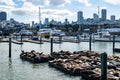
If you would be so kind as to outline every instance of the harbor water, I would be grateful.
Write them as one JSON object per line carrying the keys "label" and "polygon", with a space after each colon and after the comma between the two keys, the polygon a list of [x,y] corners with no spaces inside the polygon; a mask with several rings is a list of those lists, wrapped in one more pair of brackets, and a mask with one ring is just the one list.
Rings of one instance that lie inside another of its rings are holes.
{"label": "harbor water", "polygon": [[[20,45],[12,43],[12,55],[11,59],[7,56],[9,56],[9,43],[2,43],[1,41],[0,46],[0,80],[84,80],[79,76],[71,76],[60,71],[54,68],[48,66],[48,63],[45,63],[35,64],[25,61],[21,60],[19,54],[20,56],[21,50],[28,51],[34,50],[38,52],[43,52],[45,54],[49,54],[50,52],[50,44],[49,42],[45,42],[42,44],[37,44],[26,42],[23,43],[25,44]],[[56,43],[53,44],[53,49],[54,51],[58,51],[63,50],[72,52],[77,51],[84,50],[88,50],[89,48],[89,44],[88,42],[72,43],[68,42],[64,42],[60,44]],[[120,56],[120,53],[114,53],[112,47],[112,42],[96,42],[92,43],[92,50],[101,53],[105,52],[109,55],[113,55]],[[120,42],[116,42],[116,46],[114,47],[120,48]]]}

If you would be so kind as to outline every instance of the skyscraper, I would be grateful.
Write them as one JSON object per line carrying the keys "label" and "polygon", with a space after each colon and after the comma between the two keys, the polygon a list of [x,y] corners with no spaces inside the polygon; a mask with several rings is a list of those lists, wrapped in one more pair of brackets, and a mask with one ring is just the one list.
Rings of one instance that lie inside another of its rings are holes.
{"label": "skyscraper", "polygon": [[5,12],[0,12],[0,20],[7,20],[7,13]]}
{"label": "skyscraper", "polygon": [[66,18],[64,23],[65,25],[69,24],[69,22],[67,18]]}
{"label": "skyscraper", "polygon": [[34,21],[32,21],[32,27],[34,27]]}
{"label": "skyscraper", "polygon": [[111,15],[111,21],[115,21],[115,15]]}
{"label": "skyscraper", "polygon": [[78,24],[82,24],[84,20],[83,16],[83,12],[81,11],[79,11],[77,16],[78,20],[77,19]]}
{"label": "skyscraper", "polygon": [[98,22],[99,17],[98,16],[95,12],[93,15],[94,22]]}
{"label": "skyscraper", "polygon": [[101,19],[102,21],[106,21],[107,17],[106,18],[107,14],[107,10],[106,9],[102,9],[101,15]]}
{"label": "skyscraper", "polygon": [[49,18],[45,18],[45,24],[46,26],[49,25]]}

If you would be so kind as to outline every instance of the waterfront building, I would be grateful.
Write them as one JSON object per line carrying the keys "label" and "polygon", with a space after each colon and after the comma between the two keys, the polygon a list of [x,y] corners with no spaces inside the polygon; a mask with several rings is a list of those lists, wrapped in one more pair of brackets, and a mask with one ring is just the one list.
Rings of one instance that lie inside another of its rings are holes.
{"label": "waterfront building", "polygon": [[49,18],[45,18],[45,25],[49,25]]}
{"label": "waterfront building", "polygon": [[65,19],[64,25],[70,24],[69,23],[68,19]]}
{"label": "waterfront building", "polygon": [[107,17],[106,18],[107,14],[107,10],[106,9],[102,9],[101,14],[101,19],[102,21],[106,21]]}
{"label": "waterfront building", "polygon": [[111,21],[113,21],[114,23],[115,19],[115,15],[111,15]]}
{"label": "waterfront building", "polygon": [[95,23],[97,23],[99,19],[98,15],[95,13],[93,15],[93,19]]}
{"label": "waterfront building", "polygon": [[32,27],[34,27],[34,21],[32,21]]}
{"label": "waterfront building", "polygon": [[0,19],[1,21],[6,20],[7,20],[7,13],[5,12],[0,12]]}
{"label": "waterfront building", "polygon": [[15,22],[14,18],[10,18],[10,22],[12,23]]}
{"label": "waterfront building", "polygon": [[58,24],[57,21],[56,22],[53,18],[50,22],[50,24],[57,25]]}
{"label": "waterfront building", "polygon": [[79,11],[77,16],[77,20],[78,24],[83,24],[84,19],[83,14],[83,12],[81,11]]}

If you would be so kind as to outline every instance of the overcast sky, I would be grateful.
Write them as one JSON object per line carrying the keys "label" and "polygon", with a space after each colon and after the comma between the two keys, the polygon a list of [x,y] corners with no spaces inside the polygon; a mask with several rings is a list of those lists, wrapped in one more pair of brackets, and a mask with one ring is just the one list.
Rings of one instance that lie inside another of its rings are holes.
{"label": "overcast sky", "polygon": [[100,9],[107,9],[107,17],[109,20],[111,15],[115,15],[117,20],[118,19],[120,18],[120,1],[118,0],[0,0],[0,10],[2,11],[6,11],[8,15],[7,19],[13,18],[18,21],[21,22],[27,23],[31,23],[33,21],[38,22],[39,18],[38,14],[39,10],[39,5],[41,9],[41,18],[42,22],[43,22],[45,18],[53,19],[57,21],[61,21],[63,22],[66,18],[70,21],[76,21],[77,19],[77,12],[79,11],[83,11],[83,14],[84,18],[91,18],[93,17],[93,13],[98,13],[98,6],[100,6]]}

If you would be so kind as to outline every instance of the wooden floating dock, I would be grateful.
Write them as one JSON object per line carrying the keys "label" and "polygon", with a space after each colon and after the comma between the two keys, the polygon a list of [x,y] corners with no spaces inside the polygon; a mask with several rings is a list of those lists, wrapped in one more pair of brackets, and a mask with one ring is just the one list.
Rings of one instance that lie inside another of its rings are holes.
{"label": "wooden floating dock", "polygon": [[25,40],[25,42],[27,42],[39,44],[43,44],[43,42],[32,40]]}
{"label": "wooden floating dock", "polygon": [[18,44],[22,44],[24,43],[16,40],[12,40],[12,43]]}
{"label": "wooden floating dock", "polygon": [[[21,55],[20,53],[20,57],[23,61],[24,60],[34,63],[39,63],[48,62],[50,67],[53,67],[65,73],[75,76],[81,76],[86,80],[100,80],[101,78],[101,54],[98,53],[93,51],[82,51],[72,52],[72,53],[68,51],[64,51],[54,52],[50,55],[49,54],[45,54],[37,52],[35,52],[34,50],[30,52],[26,52],[22,51]],[[108,80],[120,80],[120,57],[114,56],[109,56],[107,60],[108,60],[108,72],[107,76]]]}
{"label": "wooden floating dock", "polygon": [[37,52],[35,52],[34,50],[30,52],[26,52],[22,51],[21,55],[20,53],[20,58],[23,60],[28,61],[34,63],[39,63],[48,62],[48,61],[53,59],[49,54],[45,54]]}
{"label": "wooden floating dock", "polygon": [[7,39],[1,39],[0,42],[9,42],[9,40]]}
{"label": "wooden floating dock", "polygon": [[116,52],[120,52],[120,48],[114,48],[113,51]]}
{"label": "wooden floating dock", "polygon": [[[81,51],[70,53],[72,52],[66,51],[61,51],[59,52],[53,52],[53,54],[52,54],[55,59],[51,61],[49,61],[49,66],[53,67],[65,73],[67,73],[71,75],[77,76],[81,76],[86,80],[100,80],[101,76],[101,55],[93,51]],[[120,80],[120,58],[116,56],[109,56],[108,59],[108,75],[107,73],[108,80]]]}
{"label": "wooden floating dock", "polygon": [[[63,43],[61,41],[57,40],[53,40],[53,43],[59,43],[57,44]],[[50,39],[44,39],[41,41],[46,42],[51,42]]]}

